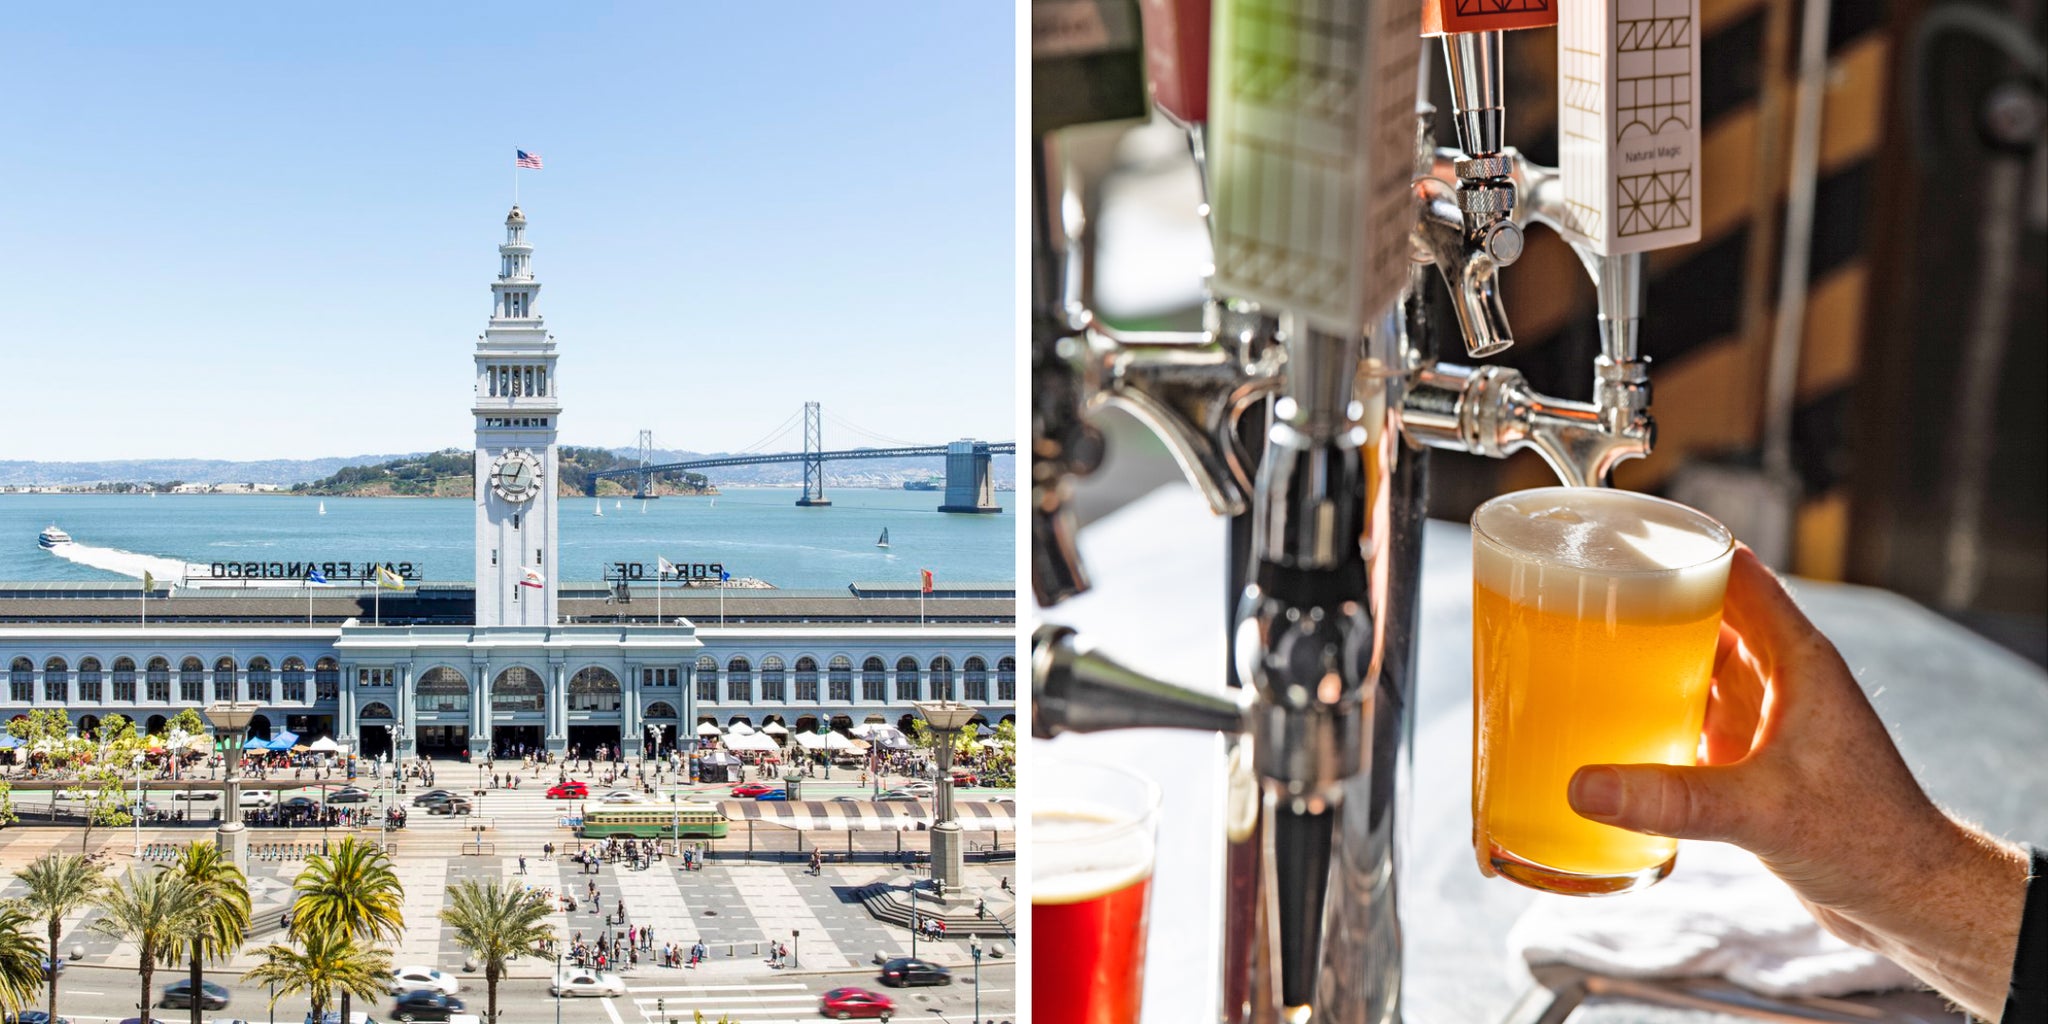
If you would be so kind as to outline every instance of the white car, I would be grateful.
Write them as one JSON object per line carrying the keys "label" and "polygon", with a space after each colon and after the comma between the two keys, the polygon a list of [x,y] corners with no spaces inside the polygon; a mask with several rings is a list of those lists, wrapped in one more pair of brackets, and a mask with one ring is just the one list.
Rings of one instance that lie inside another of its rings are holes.
{"label": "white car", "polygon": [[571,969],[558,973],[549,990],[551,995],[574,996],[625,996],[627,987],[619,975],[584,969]]}
{"label": "white car", "polygon": [[271,790],[244,790],[239,793],[238,800],[239,806],[243,808],[268,808],[276,803],[276,793]]}
{"label": "white car", "polygon": [[448,995],[457,995],[460,988],[459,980],[454,976],[427,966],[405,966],[393,971],[388,986],[392,995],[423,989],[435,991]]}
{"label": "white car", "polygon": [[648,802],[642,794],[626,790],[616,790],[604,794],[597,798],[599,802],[610,804],[634,804]]}

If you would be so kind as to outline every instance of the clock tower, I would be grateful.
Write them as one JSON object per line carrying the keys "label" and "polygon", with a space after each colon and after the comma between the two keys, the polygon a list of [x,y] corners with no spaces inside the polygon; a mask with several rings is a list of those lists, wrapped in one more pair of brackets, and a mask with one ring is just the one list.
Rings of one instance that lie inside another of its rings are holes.
{"label": "clock tower", "polygon": [[499,275],[492,284],[493,312],[475,350],[475,614],[477,626],[553,626],[557,621],[556,489],[559,483],[557,437],[560,408],[555,345],[534,305],[540,286],[531,271],[532,246],[525,240],[526,217],[515,204],[507,218]]}

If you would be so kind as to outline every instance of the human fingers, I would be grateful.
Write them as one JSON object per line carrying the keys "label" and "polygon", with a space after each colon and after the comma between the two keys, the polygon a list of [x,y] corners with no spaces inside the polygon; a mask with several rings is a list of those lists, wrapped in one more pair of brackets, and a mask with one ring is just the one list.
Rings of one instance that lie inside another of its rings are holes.
{"label": "human fingers", "polygon": [[1689,767],[1654,764],[1591,765],[1580,768],[1571,779],[1567,795],[1573,810],[1588,819],[1633,831],[1678,838],[1729,841],[1761,853],[1759,846],[1774,846],[1766,834],[1775,816],[1766,812],[1771,798],[1742,766]]}
{"label": "human fingers", "polygon": [[1740,634],[1743,644],[1767,677],[1776,679],[1779,662],[1799,659],[1827,641],[1800,609],[1774,573],[1747,546],[1738,542],[1732,560],[1724,605],[1724,622]]}
{"label": "human fingers", "polygon": [[1742,652],[1739,635],[1730,625],[1722,623],[1703,729],[1703,764],[1727,764],[1742,760],[1753,747],[1761,717],[1765,691],[1764,681],[1749,658]]}

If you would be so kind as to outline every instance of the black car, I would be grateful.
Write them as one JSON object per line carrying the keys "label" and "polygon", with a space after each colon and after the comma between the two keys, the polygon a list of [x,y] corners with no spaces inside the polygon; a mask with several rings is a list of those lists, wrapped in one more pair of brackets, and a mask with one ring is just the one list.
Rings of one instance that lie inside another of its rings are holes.
{"label": "black car", "polygon": [[472,805],[468,799],[457,796],[427,805],[427,812],[431,814],[456,815],[466,815],[472,813]]}
{"label": "black car", "polygon": [[413,806],[428,805],[458,798],[458,794],[452,791],[444,789],[435,789],[415,795],[411,802]]}
{"label": "black car", "polygon": [[464,1003],[458,997],[431,990],[417,990],[398,997],[391,1012],[398,1021],[449,1021],[452,1015],[464,1011]]}
{"label": "black car", "polygon": [[[166,986],[159,1006],[166,1008],[191,1008],[193,1000],[190,979],[182,979]],[[199,999],[201,1009],[210,1011],[225,1008],[229,1003],[229,992],[224,987],[212,982],[203,982]]]}
{"label": "black car", "polygon": [[309,797],[301,796],[295,796],[282,802],[278,807],[288,810],[307,812],[317,810],[319,805],[317,801]]}
{"label": "black car", "polygon": [[949,969],[941,965],[911,957],[902,957],[890,960],[882,967],[880,978],[886,984],[900,987],[918,985],[951,985],[953,980]]}
{"label": "black car", "polygon": [[327,802],[331,804],[358,803],[368,802],[371,798],[371,793],[358,787],[349,786],[331,793],[327,798]]}

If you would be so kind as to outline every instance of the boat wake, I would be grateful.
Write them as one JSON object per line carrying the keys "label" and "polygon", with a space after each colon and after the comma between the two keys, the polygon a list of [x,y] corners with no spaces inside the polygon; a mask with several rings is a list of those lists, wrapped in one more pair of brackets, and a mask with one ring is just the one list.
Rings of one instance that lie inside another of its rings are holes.
{"label": "boat wake", "polygon": [[162,585],[174,585],[183,581],[188,572],[187,564],[180,560],[79,543],[75,541],[47,549],[53,555],[84,565],[140,580],[147,571]]}

